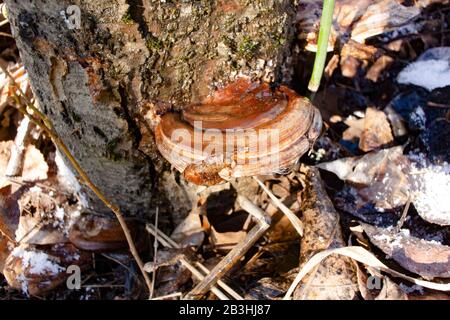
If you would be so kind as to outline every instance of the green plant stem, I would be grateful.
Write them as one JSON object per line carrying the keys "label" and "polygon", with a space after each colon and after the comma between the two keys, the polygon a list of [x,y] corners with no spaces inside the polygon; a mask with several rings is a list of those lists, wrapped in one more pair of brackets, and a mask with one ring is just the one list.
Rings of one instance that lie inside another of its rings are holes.
{"label": "green plant stem", "polygon": [[333,15],[335,2],[334,0],[324,0],[322,14],[320,22],[320,27],[318,41],[317,50],[314,63],[312,75],[308,87],[308,89],[313,92],[317,92],[318,88],[319,88],[323,72],[325,65],[327,55],[328,43],[333,19]]}

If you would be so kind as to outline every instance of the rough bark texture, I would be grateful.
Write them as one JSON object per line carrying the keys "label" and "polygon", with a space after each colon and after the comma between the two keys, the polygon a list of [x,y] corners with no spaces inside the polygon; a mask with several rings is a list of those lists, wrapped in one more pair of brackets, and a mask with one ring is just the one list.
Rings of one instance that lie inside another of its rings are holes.
{"label": "rough bark texture", "polygon": [[[241,75],[246,75],[268,81],[289,82],[290,47],[293,35],[294,1],[284,0],[268,0],[248,1],[240,0],[206,1],[106,0],[100,1],[6,0],[11,24],[23,61],[30,76],[33,90],[41,108],[52,120],[58,133],[93,180],[111,200],[130,213],[147,212],[150,206],[151,185],[162,169],[153,140],[151,126],[146,120],[146,116],[171,109],[179,110],[188,104],[198,102],[213,89]],[[70,5],[78,5],[81,10],[81,28],[70,30],[61,14]],[[90,195],[92,206],[97,210],[104,210],[94,196]]]}

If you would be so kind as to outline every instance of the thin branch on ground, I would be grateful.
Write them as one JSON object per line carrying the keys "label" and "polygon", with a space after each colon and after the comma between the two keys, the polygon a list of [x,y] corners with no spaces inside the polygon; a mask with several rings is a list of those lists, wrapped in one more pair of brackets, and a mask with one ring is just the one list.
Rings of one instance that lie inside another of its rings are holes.
{"label": "thin branch on ground", "polygon": [[412,201],[411,196],[411,195],[409,192],[407,202],[403,210],[401,218],[400,218],[396,227],[396,231],[399,233],[403,225],[406,220],[410,205]]}
{"label": "thin branch on ground", "polygon": [[[164,246],[170,248],[180,248],[180,245],[173,240],[161,231],[151,224],[148,224],[146,228],[147,231],[154,236],[158,234],[158,241]],[[183,258],[179,260],[193,275],[195,277],[199,280],[202,280],[206,277],[201,273],[189,262]],[[237,300],[244,300],[242,296],[241,296],[230,287],[221,280],[217,282],[218,287],[222,288],[226,292],[232,297]],[[215,286],[213,286],[211,290],[214,294],[222,300],[228,300],[230,299]],[[209,274],[209,270],[205,266],[199,262],[196,262],[196,264],[206,275]]]}
{"label": "thin branch on ground", "polygon": [[211,271],[207,276],[184,297],[186,299],[197,299],[201,297],[225,275],[248,251],[259,239],[267,230],[270,226],[270,217],[262,210],[245,197],[241,195],[238,195],[237,199],[240,206],[252,216],[257,224],[247,233],[246,237],[237,244],[233,248]]}

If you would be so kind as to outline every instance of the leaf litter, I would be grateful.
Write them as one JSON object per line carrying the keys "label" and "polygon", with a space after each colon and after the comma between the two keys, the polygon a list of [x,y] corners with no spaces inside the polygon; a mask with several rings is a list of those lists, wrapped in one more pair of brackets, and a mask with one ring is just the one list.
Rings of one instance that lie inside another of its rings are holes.
{"label": "leaf litter", "polygon": [[[147,261],[147,272],[156,272],[156,298],[175,299],[184,296],[204,278],[223,256],[249,233],[255,222],[239,204],[238,197],[243,195],[272,218],[272,227],[212,288],[207,299],[319,299],[411,299],[448,298],[449,203],[446,199],[449,187],[448,110],[447,76],[448,62],[448,47],[425,49],[450,44],[444,30],[432,27],[445,5],[436,1],[416,1],[416,6],[408,6],[402,1],[338,1],[332,40],[328,48],[336,51],[327,68],[327,81],[322,91],[317,94],[315,102],[327,115],[328,129],[318,141],[313,151],[301,160],[308,165],[296,168],[289,174],[235,180],[212,188],[197,188],[185,182],[172,171],[165,172],[162,184],[170,198],[163,211],[157,229],[147,224],[150,239],[136,228],[136,240],[141,239],[140,249]],[[0,204],[0,267],[9,285],[26,295],[86,299],[131,299],[145,296],[136,268],[124,249],[124,239],[119,226],[106,216],[89,211],[88,200],[76,178],[57,151],[45,147],[45,137],[37,133],[25,150],[25,164],[20,179],[2,179]],[[0,166],[6,167],[19,117],[11,109],[11,91],[3,74],[0,96],[2,125],[12,132],[1,143]],[[317,39],[319,1],[306,1],[298,15],[299,39],[306,40],[306,50],[313,50]],[[86,270],[88,285],[79,295],[68,292],[61,285],[66,279],[65,268],[74,261]],[[27,73],[20,64],[6,63],[28,95]],[[368,278],[378,276],[383,286],[375,291],[367,287]],[[154,238],[165,248],[153,252],[147,244]],[[130,220],[141,226],[150,221],[148,216]],[[352,243],[355,239],[354,224],[361,228],[357,245]],[[104,290],[90,288],[88,284],[104,286]],[[303,88],[300,74],[296,86]]]}

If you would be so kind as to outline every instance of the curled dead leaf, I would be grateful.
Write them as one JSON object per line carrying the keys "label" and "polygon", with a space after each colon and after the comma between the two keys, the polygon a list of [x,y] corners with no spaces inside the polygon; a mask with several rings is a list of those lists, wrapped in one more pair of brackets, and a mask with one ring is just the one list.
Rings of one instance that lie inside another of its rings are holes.
{"label": "curled dead leaf", "polygon": [[[328,51],[332,51],[336,40],[348,34],[352,40],[362,43],[368,38],[394,30],[394,29],[407,23],[420,14],[420,9],[414,6],[407,7],[400,4],[394,0],[336,0],[335,5],[331,35],[328,45]],[[317,43],[319,31],[322,4],[322,0],[302,0],[300,4],[297,15],[300,33],[299,38],[307,40],[306,50],[313,51],[317,51]]]}
{"label": "curled dead leaf", "polygon": [[330,162],[317,165],[320,168],[334,173],[342,180],[349,182],[355,185],[354,189],[355,193],[359,197],[362,202],[370,202],[374,204],[376,208],[387,209],[395,208],[404,205],[407,201],[410,187],[408,179],[408,175],[410,163],[407,157],[403,156],[403,147],[399,146],[370,153],[362,157],[343,158]]}
{"label": "curled dead leaf", "polygon": [[[128,244],[124,233],[118,221],[109,217],[106,217],[94,215],[85,215],[72,225],[69,231],[69,241],[80,249],[90,251],[105,251],[118,250],[128,248]],[[143,237],[139,237],[140,229],[135,220],[128,220],[127,223],[129,229],[136,242],[136,247],[141,248],[145,244],[145,240]]]}
{"label": "curled dead leaf", "polygon": [[384,228],[376,227],[366,224],[362,224],[364,230],[374,244],[390,257],[406,269],[412,272],[420,275],[426,278],[432,278],[436,277],[443,278],[450,278],[450,272],[449,267],[450,265],[450,247],[434,241],[427,241],[410,235],[409,230],[404,230],[397,232],[395,228]]}

